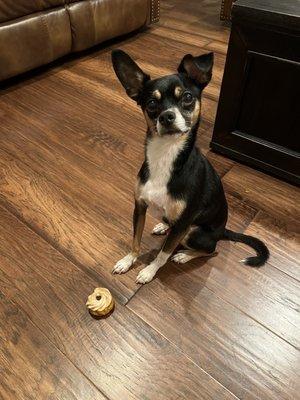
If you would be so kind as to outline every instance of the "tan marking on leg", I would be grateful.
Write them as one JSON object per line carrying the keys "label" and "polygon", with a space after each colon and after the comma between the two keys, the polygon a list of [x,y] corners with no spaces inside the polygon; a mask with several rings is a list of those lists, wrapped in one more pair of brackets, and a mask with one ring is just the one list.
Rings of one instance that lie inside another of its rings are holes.
{"label": "tan marking on leg", "polygon": [[174,94],[176,98],[180,98],[181,94],[182,94],[183,90],[180,86],[176,86],[174,92]]}
{"label": "tan marking on leg", "polygon": [[141,214],[138,219],[136,226],[136,230],[135,234],[133,238],[132,247],[132,251],[131,253],[137,256],[139,255],[140,249],[141,240],[144,228],[146,214]]}
{"label": "tan marking on leg", "polygon": [[134,192],[134,196],[135,200],[140,200],[141,192],[141,183],[139,178],[137,178],[135,185]]}
{"label": "tan marking on leg", "polygon": [[135,200],[135,206],[133,220],[134,232],[132,244],[132,249],[131,253],[137,256],[139,255],[141,240],[144,228],[146,215],[147,207],[148,207],[146,203],[141,199],[137,199],[139,200]]}

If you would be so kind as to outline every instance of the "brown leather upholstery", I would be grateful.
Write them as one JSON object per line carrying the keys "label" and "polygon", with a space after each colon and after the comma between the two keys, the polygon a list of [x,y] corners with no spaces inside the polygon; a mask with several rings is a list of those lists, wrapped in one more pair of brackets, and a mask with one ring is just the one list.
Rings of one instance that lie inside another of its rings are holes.
{"label": "brown leather upholstery", "polygon": [[236,0],[222,0],[221,4],[220,19],[223,20],[228,20],[228,22],[231,18],[231,11],[233,3]]}
{"label": "brown leather upholstery", "polygon": [[0,81],[54,60],[70,52],[82,50],[109,39],[130,32],[150,23],[158,21],[158,0],[30,0],[0,0]]}
{"label": "brown leather upholstery", "polygon": [[13,76],[36,67],[47,63],[71,51],[72,44],[68,13],[66,9],[62,7],[40,13],[38,13],[18,19],[12,24],[7,24],[0,26],[0,80]]}
{"label": "brown leather upholstery", "polygon": [[134,30],[146,24],[148,13],[149,13],[148,2],[144,0],[135,0],[133,9],[132,7],[132,0],[103,0],[99,2],[91,1],[71,3],[68,8],[70,17],[73,41],[72,51],[78,51],[90,47],[98,43],[114,37]]}
{"label": "brown leather upholstery", "polygon": [[41,11],[53,7],[60,6],[64,6],[65,2],[64,0],[0,0],[0,23],[12,20],[21,17],[26,16],[35,12]]}

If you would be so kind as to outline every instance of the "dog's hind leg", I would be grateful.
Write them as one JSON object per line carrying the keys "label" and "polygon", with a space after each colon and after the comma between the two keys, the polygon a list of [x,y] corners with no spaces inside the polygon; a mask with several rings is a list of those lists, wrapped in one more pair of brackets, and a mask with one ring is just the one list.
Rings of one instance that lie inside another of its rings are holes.
{"label": "dog's hind leg", "polygon": [[192,226],[189,231],[180,243],[186,248],[184,250],[180,250],[171,258],[173,262],[181,263],[185,263],[195,258],[202,257],[211,257],[217,255],[215,251],[217,240],[213,237],[213,233],[205,231],[199,226]]}
{"label": "dog's hind leg", "polygon": [[182,264],[186,263],[186,262],[190,261],[195,258],[206,257],[211,257],[217,255],[217,252],[209,253],[199,251],[197,250],[187,249],[185,250],[181,250],[172,256],[171,260],[177,263]]}
{"label": "dog's hind leg", "polygon": [[214,253],[218,239],[218,231],[209,231],[204,229],[200,226],[195,226],[197,227],[192,227],[185,237],[182,243],[185,247],[202,252],[209,254]]}

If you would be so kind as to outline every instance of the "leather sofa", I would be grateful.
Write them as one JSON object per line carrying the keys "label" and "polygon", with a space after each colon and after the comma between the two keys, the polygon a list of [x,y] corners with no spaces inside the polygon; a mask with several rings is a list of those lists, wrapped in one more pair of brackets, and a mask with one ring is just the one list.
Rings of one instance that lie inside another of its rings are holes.
{"label": "leather sofa", "polygon": [[232,5],[235,0],[222,0],[221,3],[220,19],[223,20],[230,21],[231,19],[231,15]]}
{"label": "leather sofa", "polygon": [[0,0],[0,81],[50,62],[69,53],[83,50],[104,41],[135,30],[158,20],[159,16],[159,0],[18,0]]}

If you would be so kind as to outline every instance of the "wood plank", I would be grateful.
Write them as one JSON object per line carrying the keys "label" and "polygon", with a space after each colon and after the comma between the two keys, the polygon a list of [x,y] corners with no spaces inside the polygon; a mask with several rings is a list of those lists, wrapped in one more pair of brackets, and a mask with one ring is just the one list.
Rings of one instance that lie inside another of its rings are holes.
{"label": "wood plank", "polygon": [[228,221],[226,227],[235,231],[239,232],[243,232],[246,230],[257,214],[258,210],[248,205],[246,202],[239,199],[226,193],[226,196],[228,204]]}
{"label": "wood plank", "polygon": [[210,144],[213,127],[213,122],[210,121],[205,117],[211,113],[215,114],[216,107],[215,105],[215,111],[210,99],[208,104],[207,98],[203,98],[203,105],[202,109],[204,118],[202,118],[198,132],[197,144],[202,153],[211,163],[220,177],[224,176],[235,164],[235,162],[219,154],[210,151]]}
{"label": "wood plank", "polygon": [[[162,269],[157,279],[149,285],[144,285],[129,303],[128,307],[176,345],[196,363],[207,371],[240,399],[272,399],[277,398],[290,400],[298,397],[299,374],[295,367],[299,361],[299,352],[289,344],[231,305],[224,301],[206,286],[205,280],[198,280],[195,276],[190,274],[190,268],[179,270],[171,265],[167,268]],[[211,271],[206,271],[206,280],[209,276]],[[251,306],[255,306],[254,297]]]}
{"label": "wood plank", "polygon": [[[72,184],[72,180],[61,188],[58,185],[58,177],[54,183],[47,178],[47,174],[42,172],[47,163],[38,169],[38,163],[43,164],[45,158],[34,158],[35,154],[42,155],[42,152],[38,153],[38,147],[31,152],[27,152],[28,158],[21,160],[9,154],[9,148],[4,146],[0,151],[1,179],[1,190],[0,199],[14,214],[18,216],[67,257],[79,265],[83,270],[108,286],[124,304],[137,288],[132,277],[117,279],[110,272],[114,262],[123,255],[124,250],[129,244],[122,237],[123,228],[122,223],[113,216],[106,207],[101,207],[97,198],[97,203],[87,200],[79,195],[71,196],[76,190],[76,186],[68,194],[68,189]],[[54,176],[55,172],[54,164],[49,166],[48,174]],[[67,183],[71,173],[67,176],[62,174],[59,178]],[[24,149],[30,149],[29,141]],[[22,152],[19,145],[20,157],[22,159]],[[30,167],[30,158],[34,164]],[[130,218],[129,209],[126,215]],[[10,142],[10,149],[14,148]],[[86,194],[87,198],[89,194],[87,190]],[[79,183],[77,188],[80,192]],[[73,181],[77,176],[73,176]]]}
{"label": "wood plank", "polygon": [[[136,106],[129,99],[125,104],[126,96],[117,85],[121,95],[117,96],[114,91],[107,89],[105,85],[100,86],[97,82],[67,71],[60,71],[55,76],[47,77],[45,82],[34,81],[28,86],[18,88],[12,93],[8,90],[2,97],[2,107],[6,109],[2,121],[9,124],[10,116],[20,112],[22,117],[27,119],[27,124],[33,124],[42,129],[46,129],[51,138],[55,137],[60,144],[67,145],[73,150],[106,168],[110,168],[111,164],[103,162],[103,157],[99,157],[99,152],[113,160],[119,162],[122,154],[122,164],[127,168],[137,168],[136,157],[142,158],[142,150],[145,128],[144,119]],[[107,93],[107,100],[103,100],[103,93]],[[139,129],[143,133],[138,136]],[[124,108],[124,114],[119,112]],[[122,174],[123,167],[119,173]]]}
{"label": "wood plank", "polygon": [[177,30],[173,28],[157,25],[151,29],[151,35],[157,35],[164,38],[170,39],[181,42],[182,43],[187,44],[201,48],[204,47],[210,43],[211,43],[211,40],[206,37],[203,37],[199,34],[195,34],[191,32],[186,31],[184,32],[180,30]]}
{"label": "wood plank", "polygon": [[269,263],[292,277],[300,281],[300,271],[299,267],[300,255],[300,230],[299,221],[291,219],[287,220],[281,220],[260,211],[255,218],[247,228],[245,233],[259,237],[262,240],[266,243],[270,251],[270,256]]}
{"label": "wood plank", "polygon": [[231,169],[234,165],[233,161],[211,151],[208,151],[205,155],[206,157],[210,162],[220,177],[222,177],[231,170]]}
{"label": "wood plank", "polygon": [[202,104],[201,115],[203,119],[204,120],[211,123],[214,123],[217,107],[217,105],[215,101],[204,96],[203,96],[202,100]]}
{"label": "wood plank", "polygon": [[260,172],[241,165],[239,166],[235,166],[224,176],[223,181],[224,186],[227,192],[240,197],[255,207],[259,207],[263,210],[272,215],[282,218],[291,217],[298,221],[300,220],[300,213],[299,209],[300,199],[300,193],[299,189],[289,184]]}
{"label": "wood plank", "polygon": [[202,113],[203,117],[201,120],[198,132],[197,140],[197,144],[202,153],[210,162],[221,178],[235,165],[234,161],[225,157],[220,154],[212,152],[210,149],[210,145],[211,137],[213,129],[213,122],[210,117],[214,118],[216,112],[217,104],[212,102],[211,100],[204,97],[202,103]]}
{"label": "wood plank", "polygon": [[205,262],[195,260],[179,268],[186,271],[188,266],[193,276],[201,281],[222,299],[233,305],[245,313],[276,334],[296,347],[300,347],[300,339],[298,333],[298,327],[300,322],[297,307],[299,303],[299,282],[293,279],[268,263],[260,269],[252,269],[243,265],[238,261],[254,253],[244,246],[227,242],[218,246],[219,255]]}
{"label": "wood plank", "polygon": [[14,300],[20,309],[30,315],[31,319],[60,350],[110,399],[136,399],[147,398],[164,399],[168,398],[181,399],[196,399],[200,392],[203,399],[235,399],[233,395],[203,370],[192,362],[179,350],[128,309],[119,305],[109,318],[102,320],[95,320],[86,312],[85,303],[87,296],[98,283],[65,258],[6,211],[0,208],[0,258],[2,273],[0,277],[1,290],[7,298]]}
{"label": "wood plank", "polygon": [[226,55],[227,53],[228,44],[220,41],[215,41],[217,40],[213,41],[212,41],[205,45],[205,49],[206,48],[211,51]]}
{"label": "wood plank", "polygon": [[78,370],[47,338],[30,320],[20,307],[13,302],[8,300],[3,294],[1,288],[0,297],[0,363],[1,377],[0,398],[3,400],[21,400],[25,399],[40,400],[56,399],[59,400],[106,399],[106,397],[82,374]]}
{"label": "wood plank", "polygon": [[[298,333],[298,328],[300,321],[297,309],[300,299],[300,286],[299,282],[290,277],[269,263],[259,269],[254,269],[245,266],[238,261],[253,254],[253,250],[244,245],[221,241],[217,245],[218,255],[210,259],[196,259],[186,264],[176,266],[183,272],[190,273],[196,285],[204,285],[225,301],[233,305],[276,334],[296,347],[300,347],[300,339]],[[229,206],[228,228],[238,231],[245,231],[257,212],[244,202],[227,195]],[[166,268],[171,269],[174,264],[170,262]]]}
{"label": "wood plank", "polygon": [[177,5],[179,6],[174,8],[169,16],[165,13],[160,20],[160,25],[184,31],[191,32],[195,34],[199,33],[201,36],[228,43],[230,29],[226,27],[226,25],[220,22],[219,17],[216,13],[216,4],[212,2],[211,4],[200,2],[183,3]]}

